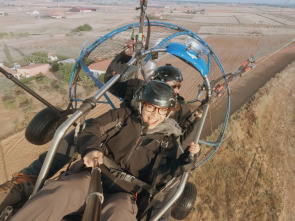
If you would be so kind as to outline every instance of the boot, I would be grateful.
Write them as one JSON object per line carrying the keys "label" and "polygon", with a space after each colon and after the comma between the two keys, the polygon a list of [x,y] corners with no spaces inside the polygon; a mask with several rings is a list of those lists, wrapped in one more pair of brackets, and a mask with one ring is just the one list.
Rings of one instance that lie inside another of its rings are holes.
{"label": "boot", "polygon": [[27,175],[23,173],[19,172],[12,174],[12,180],[10,181],[5,182],[4,184],[0,185],[0,214],[2,213],[7,206],[12,206],[20,202],[28,199],[32,192],[34,188],[34,185],[37,179],[37,175]]}

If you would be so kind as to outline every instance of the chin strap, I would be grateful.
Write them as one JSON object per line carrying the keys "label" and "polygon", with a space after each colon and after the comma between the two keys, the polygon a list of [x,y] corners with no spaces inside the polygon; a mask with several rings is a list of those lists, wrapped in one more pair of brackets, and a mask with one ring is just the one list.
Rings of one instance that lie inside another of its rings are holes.
{"label": "chin strap", "polygon": [[139,114],[142,114],[142,103],[140,102],[138,102],[138,110]]}

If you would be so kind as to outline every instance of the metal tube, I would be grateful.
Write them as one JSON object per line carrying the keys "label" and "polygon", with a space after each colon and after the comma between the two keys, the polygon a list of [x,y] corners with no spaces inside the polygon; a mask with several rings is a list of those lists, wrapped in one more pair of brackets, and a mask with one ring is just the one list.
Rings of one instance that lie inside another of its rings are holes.
{"label": "metal tube", "polygon": [[46,155],[46,157],[43,164],[41,169],[37,180],[32,194],[33,195],[37,192],[44,183],[50,167],[51,165],[56,152],[62,138],[67,130],[78,118],[82,116],[83,112],[79,110],[78,110],[72,115],[64,122],[59,126],[55,133],[49,149]]}
{"label": "metal tube", "polygon": [[207,113],[208,113],[209,108],[209,104],[208,103],[204,105],[203,114],[198,126],[198,129],[196,135],[194,139],[194,143],[198,143],[199,141],[202,130],[202,128],[203,128]]}
{"label": "metal tube", "polygon": [[207,76],[205,76],[204,79],[207,86],[207,102],[204,106],[203,114],[201,120],[200,120],[196,135],[194,139],[194,143],[198,143],[205,121],[209,108],[209,103],[211,102],[209,102],[211,98],[211,89],[209,80]]}
{"label": "metal tube", "polygon": [[89,194],[86,201],[86,207],[83,216],[82,221],[100,221],[101,219],[101,214],[103,199],[102,186],[101,175],[101,171],[99,167],[94,167],[91,174],[91,179],[89,187]]}
{"label": "metal tube", "polygon": [[148,54],[160,52],[166,52],[167,50],[167,48],[165,47],[161,47],[157,48],[153,48],[143,51],[137,58],[136,56],[130,59],[127,64],[130,66],[134,64],[137,60],[137,59],[147,55]]}
{"label": "metal tube", "polygon": [[[164,206],[151,220],[156,221],[161,218],[161,217],[173,204],[181,195],[185,187],[188,177],[188,172],[184,172],[179,186],[175,194],[174,195]],[[196,144],[199,140],[202,129],[203,128],[207,113],[208,113],[209,106],[209,102],[211,97],[211,89],[209,80],[207,76],[205,76],[204,79],[205,82],[207,87],[207,104],[205,105],[203,114],[197,130],[196,135],[194,139],[194,141]],[[192,155],[190,155],[191,158],[195,157]]]}
{"label": "metal tube", "polygon": [[97,100],[108,90],[120,79],[121,75],[119,74],[115,74],[102,88],[95,93],[93,97]]}
{"label": "metal tube", "polygon": [[[211,89],[209,80],[207,76],[203,77],[203,78],[207,87],[206,86],[207,96],[207,102],[204,106],[204,109],[203,114],[198,127],[195,138],[194,139],[194,143],[198,143],[199,141],[200,136],[203,128],[206,117],[208,112],[210,100],[211,98]],[[192,153],[190,153],[188,159],[189,162],[193,162],[194,160],[194,154]]]}
{"label": "metal tube", "polygon": [[188,172],[184,172],[184,173],[180,182],[179,186],[177,190],[171,199],[166,203],[162,209],[151,218],[152,221],[156,221],[160,219],[162,216],[174,203],[181,195],[185,187],[188,177]]}
{"label": "metal tube", "polygon": [[142,57],[148,54],[160,52],[166,52],[167,50],[167,48],[165,47],[159,47],[157,48],[153,48],[143,51],[141,54]]}
{"label": "metal tube", "polygon": [[[91,104],[87,103],[83,103],[77,111],[72,115],[64,122],[58,128],[54,135],[52,142],[45,159],[40,172],[33,191],[32,195],[34,195],[41,187],[44,183],[45,181],[54,157],[61,140],[63,137],[65,133],[72,124],[84,114],[88,112],[92,108]],[[93,97],[97,100],[117,81],[118,81],[121,76],[122,75],[117,74],[111,78]]]}

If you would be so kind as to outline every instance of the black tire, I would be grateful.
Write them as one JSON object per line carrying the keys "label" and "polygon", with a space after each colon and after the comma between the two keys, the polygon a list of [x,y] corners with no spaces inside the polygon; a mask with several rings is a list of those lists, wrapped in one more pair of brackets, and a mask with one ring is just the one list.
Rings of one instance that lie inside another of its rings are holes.
{"label": "black tire", "polygon": [[[50,141],[53,137],[55,132],[58,127],[62,122],[61,116],[60,116],[51,109],[47,107],[46,107],[37,114],[35,116],[31,121],[27,127],[25,132],[25,136],[28,141],[33,144],[37,145],[41,145],[45,144]],[[57,107],[57,109],[58,109],[62,111],[63,110]]]}
{"label": "black tire", "polygon": [[176,201],[172,207],[171,215],[174,219],[178,220],[182,220],[186,218],[189,214],[190,212],[193,208],[196,200],[197,190],[194,184],[187,182],[183,192],[179,199]]}

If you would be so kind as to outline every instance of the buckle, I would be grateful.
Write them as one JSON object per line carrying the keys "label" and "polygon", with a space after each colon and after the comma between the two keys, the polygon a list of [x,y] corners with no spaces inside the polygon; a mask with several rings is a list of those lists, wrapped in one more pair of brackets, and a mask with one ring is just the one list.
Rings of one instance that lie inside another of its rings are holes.
{"label": "buckle", "polygon": [[168,146],[168,143],[170,143],[166,140],[162,140],[161,142],[161,146],[165,148],[169,147]]}
{"label": "buckle", "polygon": [[120,179],[126,179],[124,178],[128,175],[124,172],[119,172],[117,177]]}
{"label": "buckle", "polygon": [[115,126],[116,128],[121,129],[122,127],[122,122],[118,122]]}
{"label": "buckle", "polygon": [[126,181],[127,179],[127,181],[131,182],[136,178],[134,176],[127,174],[125,178]]}
{"label": "buckle", "polygon": [[118,178],[129,182],[131,182],[136,178],[134,176],[127,174],[124,172],[119,172],[117,176]]}

